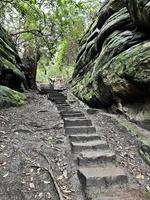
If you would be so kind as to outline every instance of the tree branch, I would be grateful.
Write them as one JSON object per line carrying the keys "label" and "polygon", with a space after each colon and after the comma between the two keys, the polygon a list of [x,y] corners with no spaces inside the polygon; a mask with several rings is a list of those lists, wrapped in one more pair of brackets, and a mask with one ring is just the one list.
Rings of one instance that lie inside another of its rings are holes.
{"label": "tree branch", "polygon": [[32,29],[30,30],[23,30],[15,33],[11,33],[11,36],[14,36],[19,35],[25,33],[30,33],[34,34],[38,33],[36,32],[41,33],[41,31],[37,29]]}
{"label": "tree branch", "polygon": [[42,33],[42,31],[38,29],[28,29],[30,30],[25,30],[19,31],[15,33],[11,33],[10,35],[12,36],[16,36],[24,33],[33,33],[31,34],[37,35],[37,34],[41,36],[51,36],[51,34],[46,34]]}

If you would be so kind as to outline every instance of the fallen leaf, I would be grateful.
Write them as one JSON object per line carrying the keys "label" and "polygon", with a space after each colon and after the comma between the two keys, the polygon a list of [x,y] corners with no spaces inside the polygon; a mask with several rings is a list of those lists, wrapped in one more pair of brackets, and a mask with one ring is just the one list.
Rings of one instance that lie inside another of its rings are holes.
{"label": "fallen leaf", "polygon": [[5,145],[1,145],[1,148],[4,149],[5,147]]}
{"label": "fallen leaf", "polygon": [[67,170],[64,170],[63,173],[64,178],[67,179],[68,178],[67,173],[68,175]]}
{"label": "fallen leaf", "polygon": [[5,153],[3,155],[7,157],[8,159],[9,157],[9,155]]}
{"label": "fallen leaf", "polygon": [[6,178],[9,174],[10,173],[5,173],[7,174],[3,175],[3,178]]}
{"label": "fallen leaf", "polygon": [[36,187],[35,186],[34,183],[30,183],[29,185],[31,189],[32,187],[32,189]]}
{"label": "fallen leaf", "polygon": [[58,177],[57,180],[62,180],[63,179],[63,175],[62,175]]}
{"label": "fallen leaf", "polygon": [[24,179],[20,182],[24,184],[25,184],[25,180]]}
{"label": "fallen leaf", "polygon": [[47,198],[50,199],[52,198],[52,195],[48,192],[46,195]]}
{"label": "fallen leaf", "polygon": [[31,174],[34,170],[33,167],[32,169],[30,169]]}
{"label": "fallen leaf", "polygon": [[43,195],[42,191],[41,193],[38,194],[40,195],[38,195],[40,199]]}
{"label": "fallen leaf", "polygon": [[50,184],[50,181],[44,181],[44,184]]}
{"label": "fallen leaf", "polygon": [[63,163],[63,166],[67,166],[69,164],[67,163]]}
{"label": "fallen leaf", "polygon": [[4,166],[8,163],[4,162],[0,165]]}
{"label": "fallen leaf", "polygon": [[150,192],[150,186],[148,185],[145,187],[147,192]]}
{"label": "fallen leaf", "polygon": [[37,175],[40,175],[40,170],[42,169],[38,168],[37,171]]}
{"label": "fallen leaf", "polygon": [[5,134],[7,132],[3,131],[0,131],[0,134]]}
{"label": "fallen leaf", "polygon": [[73,192],[70,190],[66,190],[68,189],[64,190],[63,191],[64,194],[69,194]]}
{"label": "fallen leaf", "polygon": [[144,180],[142,179],[144,179],[144,175],[140,174],[135,177],[138,179]]}

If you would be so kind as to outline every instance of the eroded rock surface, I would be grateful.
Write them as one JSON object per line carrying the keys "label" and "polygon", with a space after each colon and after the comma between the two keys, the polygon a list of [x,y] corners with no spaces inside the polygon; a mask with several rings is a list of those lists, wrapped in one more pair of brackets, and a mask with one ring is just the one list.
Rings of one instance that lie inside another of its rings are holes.
{"label": "eroded rock surface", "polygon": [[[150,85],[150,59],[149,55],[150,47],[149,24],[150,8],[150,0],[128,0],[124,1],[120,0],[107,0],[100,9],[98,16],[90,27],[81,43],[82,44],[81,49],[77,58],[76,67],[73,75],[72,88],[75,95],[88,104],[93,107],[114,107],[114,105],[122,112],[126,114],[130,118],[134,117],[134,121],[137,120],[140,125],[144,126],[145,122],[150,123],[149,105]],[[137,109],[135,105],[140,105]],[[149,126],[145,127],[149,129]]]}
{"label": "eroded rock surface", "polygon": [[[27,66],[23,65],[21,60],[16,49],[15,45],[12,40],[11,38],[2,26],[0,24],[0,107],[7,107],[11,105],[19,105],[24,102],[25,97],[21,94],[14,91],[13,90],[23,91],[24,88],[28,88],[30,83],[26,80],[29,80],[29,70]],[[2,87],[5,86],[7,87]]]}

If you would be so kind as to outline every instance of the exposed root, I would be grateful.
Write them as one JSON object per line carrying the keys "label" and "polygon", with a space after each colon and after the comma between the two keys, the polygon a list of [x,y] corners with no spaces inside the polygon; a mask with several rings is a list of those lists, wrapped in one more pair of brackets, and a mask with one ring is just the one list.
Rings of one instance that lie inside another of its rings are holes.
{"label": "exposed root", "polygon": [[33,165],[29,167],[33,168],[37,168],[47,172],[52,180],[54,184],[56,190],[59,198],[60,200],[64,200],[61,189],[60,189],[58,184],[57,183],[55,179],[55,177],[52,170],[50,166],[50,162],[46,155],[40,152],[38,153],[45,159],[48,164],[48,169],[44,167]]}

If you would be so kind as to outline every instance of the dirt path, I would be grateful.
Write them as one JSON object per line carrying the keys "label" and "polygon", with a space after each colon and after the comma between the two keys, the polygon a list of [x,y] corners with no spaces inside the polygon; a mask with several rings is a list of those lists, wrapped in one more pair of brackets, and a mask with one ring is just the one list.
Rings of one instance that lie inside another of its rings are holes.
{"label": "dirt path", "polygon": [[[77,175],[78,165],[89,167],[89,168],[79,170],[82,178],[85,174],[87,183],[90,179],[87,177],[91,174],[95,173],[95,163],[98,171],[101,163],[105,170],[105,165],[115,159],[114,154],[109,154],[101,149],[102,157],[102,162],[96,159],[101,159],[99,148],[105,147],[109,143],[109,149],[117,155],[117,165],[127,172],[127,176],[129,180],[129,186],[128,190],[112,190],[108,190],[99,198],[93,196],[95,192],[95,186],[92,195],[92,200],[99,200],[108,199],[119,200],[123,199],[140,200],[149,200],[148,193],[150,189],[150,167],[145,164],[138,153],[138,146],[136,138],[131,135],[127,130],[119,126],[116,120],[110,115],[103,111],[99,111],[95,113],[87,112],[85,105],[82,105],[69,94],[68,103],[60,105],[64,100],[64,96],[58,98],[56,94],[57,105],[47,99],[47,96],[41,96],[37,94],[30,94],[30,99],[27,105],[17,108],[4,109],[0,111],[0,200],[32,200],[36,199],[49,200],[59,200],[59,194],[55,184],[56,182],[63,200],[87,200],[82,192],[81,185],[84,186],[86,183],[80,184]],[[80,129],[76,134],[67,135],[67,130],[77,131],[75,130]],[[69,112],[63,114],[63,120],[60,116],[60,110],[68,110]],[[84,128],[90,130],[90,134],[81,134]],[[109,167],[107,176],[109,178],[113,175]],[[92,180],[94,184],[97,178],[100,184],[101,178],[97,176]],[[97,143],[97,154],[90,154],[92,153]],[[76,152],[83,152],[83,157],[77,156]],[[51,172],[52,170],[55,181],[53,179]],[[78,164],[74,162],[78,158]],[[92,155],[94,155],[95,159],[93,161]],[[98,140],[98,143],[92,142]],[[77,112],[73,113],[72,109]],[[70,118],[66,120],[66,116]],[[88,157],[88,161],[84,159]],[[99,175],[101,177],[101,169]],[[109,172],[112,175],[108,176]],[[106,153],[104,157],[104,152]],[[86,176],[86,171],[88,171]],[[123,175],[125,179],[127,178]]]}
{"label": "dirt path", "polygon": [[[59,200],[57,192],[54,186],[53,181],[49,173],[49,165],[52,169],[55,177],[63,196],[65,200],[74,199],[82,199],[82,196],[76,184],[72,185],[72,182],[76,183],[76,176],[74,167],[70,160],[70,151],[64,132],[63,123],[56,108],[52,102],[48,101],[46,97],[35,94],[30,95],[30,100],[28,104],[18,108],[11,108],[0,110],[0,200],[31,200],[38,199],[47,200],[45,199]],[[75,189],[77,193],[73,193]]]}

